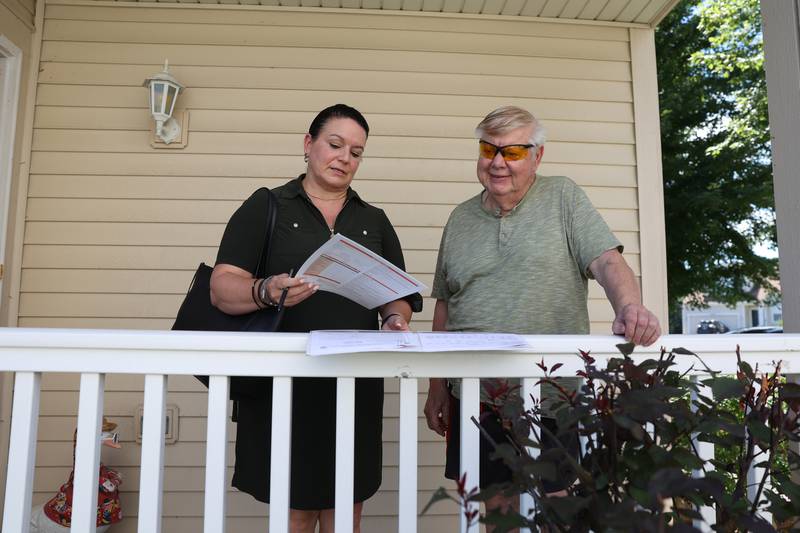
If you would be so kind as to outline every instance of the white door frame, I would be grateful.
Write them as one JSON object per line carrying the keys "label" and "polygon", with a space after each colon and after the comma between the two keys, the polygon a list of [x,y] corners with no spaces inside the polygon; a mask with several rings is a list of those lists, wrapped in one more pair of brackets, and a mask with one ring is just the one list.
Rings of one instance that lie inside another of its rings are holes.
{"label": "white door frame", "polygon": [[[0,263],[4,271],[0,279],[0,295],[2,295],[4,285],[3,280],[7,275],[5,264],[5,250],[7,242],[8,222],[13,171],[16,128],[19,115],[19,100],[23,55],[21,49],[15,45],[5,36],[0,33],[0,61],[3,67],[0,76]],[[14,376],[10,373],[0,373],[0,456],[3,460],[0,464],[0,494],[4,494],[5,490],[6,473],[10,419],[11,393]],[[2,515],[3,504],[0,500],[0,515]]]}
{"label": "white door frame", "polygon": [[[13,162],[16,128],[17,121],[22,67],[22,51],[7,38],[0,34],[0,60],[4,65],[3,74],[0,78],[0,130],[0,265],[5,265],[5,250],[7,241],[8,221],[13,170]],[[0,279],[0,294],[3,288],[3,280],[6,276],[5,271]]]}

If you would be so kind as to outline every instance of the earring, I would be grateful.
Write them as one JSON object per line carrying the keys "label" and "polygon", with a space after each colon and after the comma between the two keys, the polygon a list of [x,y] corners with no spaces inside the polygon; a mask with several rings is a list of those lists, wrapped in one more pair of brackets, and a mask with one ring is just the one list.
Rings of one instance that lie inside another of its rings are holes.
{"label": "earring", "polygon": [[309,155],[307,153],[305,154],[304,155],[304,162],[307,163],[308,163],[309,159]]}

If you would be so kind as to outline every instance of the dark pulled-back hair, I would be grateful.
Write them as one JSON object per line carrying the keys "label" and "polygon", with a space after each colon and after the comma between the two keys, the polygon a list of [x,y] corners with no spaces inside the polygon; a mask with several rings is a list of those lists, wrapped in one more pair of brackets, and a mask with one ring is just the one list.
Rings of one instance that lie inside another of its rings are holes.
{"label": "dark pulled-back hair", "polygon": [[367,135],[369,134],[369,127],[367,121],[359,111],[352,107],[342,104],[336,104],[326,108],[319,112],[312,122],[309,128],[309,133],[312,138],[316,139],[320,131],[329,120],[340,118],[347,118],[353,120],[362,127]]}

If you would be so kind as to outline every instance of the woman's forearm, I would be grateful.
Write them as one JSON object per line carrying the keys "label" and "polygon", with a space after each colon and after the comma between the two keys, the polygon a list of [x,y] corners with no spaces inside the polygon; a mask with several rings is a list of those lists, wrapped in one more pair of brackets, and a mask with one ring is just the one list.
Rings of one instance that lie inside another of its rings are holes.
{"label": "woman's forearm", "polygon": [[210,290],[211,304],[227,314],[236,315],[248,313],[264,307],[257,302],[258,295],[256,293],[260,280],[255,280],[247,273],[248,278],[241,274],[228,271],[218,271],[216,267],[211,277]]}
{"label": "woman's forearm", "polygon": [[[411,306],[406,300],[400,299],[388,303],[381,307],[380,312],[382,320],[382,325],[387,324],[394,327],[391,329],[406,329],[411,320],[412,312]],[[398,323],[393,325],[390,321],[395,321]]]}
{"label": "woman's forearm", "polygon": [[410,306],[406,300],[399,299],[388,303],[380,309],[380,313],[383,320],[393,314],[399,314],[408,324],[411,321],[412,311]]}

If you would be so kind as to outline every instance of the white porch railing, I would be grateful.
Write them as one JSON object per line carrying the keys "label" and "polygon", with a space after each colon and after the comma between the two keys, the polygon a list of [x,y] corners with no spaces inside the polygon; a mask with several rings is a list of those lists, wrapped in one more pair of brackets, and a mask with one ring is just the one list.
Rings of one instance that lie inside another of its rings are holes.
{"label": "white porch railing", "polygon": [[[417,380],[430,377],[464,377],[462,392],[462,471],[469,471],[469,486],[477,485],[479,432],[469,419],[479,414],[479,378],[493,376],[521,377],[525,395],[536,394],[534,383],[541,373],[536,364],[543,356],[548,364],[563,362],[558,374],[571,376],[583,365],[575,355],[578,348],[591,351],[598,360],[619,354],[615,347],[620,338],[607,336],[529,336],[530,352],[481,354],[476,352],[351,354],[313,358],[305,356],[306,334],[260,334],[38,329],[13,328],[0,330],[0,371],[16,372],[4,513],[1,530],[7,533],[26,533],[30,516],[39,406],[41,372],[81,373],[72,531],[94,533],[101,422],[105,374],[145,374],[144,417],[140,483],[139,533],[160,533],[164,451],[164,416],[167,375],[209,374],[207,453],[206,458],[204,532],[221,533],[225,532],[225,461],[228,376],[275,376],[273,411],[270,532],[288,531],[291,404],[292,377],[338,377],[335,498],[336,504],[335,527],[338,532],[352,531],[354,377],[400,377],[399,532],[408,533],[417,530]],[[735,335],[664,336],[650,349],[637,349],[635,358],[654,357],[662,345],[669,348],[684,346],[702,355],[712,369],[733,374],[736,370],[735,347],[740,344],[745,360],[764,369],[781,358],[786,373],[800,373],[800,335]],[[678,355],[678,364],[687,369],[696,360]],[[523,508],[530,508],[531,501],[523,499]]]}

